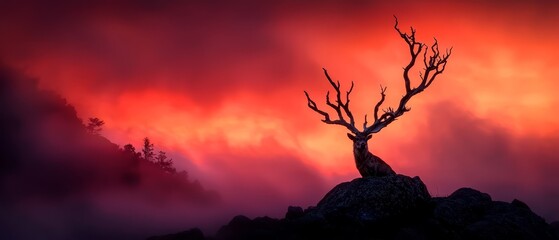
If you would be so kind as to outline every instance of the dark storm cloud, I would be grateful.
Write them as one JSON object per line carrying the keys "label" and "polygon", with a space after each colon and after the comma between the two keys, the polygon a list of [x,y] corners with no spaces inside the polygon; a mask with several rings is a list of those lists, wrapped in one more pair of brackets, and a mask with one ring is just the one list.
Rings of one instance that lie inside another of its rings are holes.
{"label": "dark storm cloud", "polygon": [[[323,79],[319,71],[327,59],[312,60],[304,53],[283,41],[277,34],[296,34],[308,30],[323,29],[322,35],[306,36],[319,43],[341,38],[346,41],[321,46],[320,51],[328,53],[331,48],[353,45],[352,38],[361,38],[363,33],[375,28],[373,18],[388,19],[387,29],[391,28],[391,14],[405,14],[413,24],[443,23],[449,20],[457,25],[443,27],[454,35],[469,34],[468,42],[478,42],[479,28],[467,24],[472,23],[487,28],[483,35],[488,35],[496,28],[506,31],[517,31],[519,26],[547,30],[548,24],[534,24],[555,15],[552,8],[538,3],[528,6],[505,3],[465,3],[446,9],[450,4],[402,2],[387,10],[382,3],[370,1],[317,1],[272,3],[268,1],[226,2],[207,1],[194,3],[190,1],[0,1],[0,57],[9,63],[43,73],[40,81],[49,88],[66,90],[67,95],[76,85],[88,90],[78,93],[88,96],[93,103],[98,101],[97,94],[111,92],[115,95],[130,91],[161,88],[181,92],[201,105],[223,101],[235,101],[234,94],[239,91],[256,92],[263,101],[268,100],[270,92],[283,87],[295,87],[305,109],[302,87],[295,86],[300,79]],[[459,187],[468,186],[487,192],[497,199],[511,200],[515,198],[526,201],[535,211],[551,220],[559,220],[559,193],[555,185],[559,180],[556,147],[559,143],[557,136],[516,135],[488,120],[479,118],[465,109],[450,102],[433,107],[427,125],[422,127],[421,138],[404,150],[416,165],[407,172],[421,175],[433,194],[448,194]],[[103,156],[102,150],[86,159],[65,158],[56,165],[29,160],[24,175],[17,171],[18,163],[1,161],[0,174],[20,174],[11,180],[12,188],[52,194],[55,198],[53,205],[36,206],[23,202],[16,208],[5,209],[1,226],[12,227],[21,232],[31,231],[32,239],[49,229],[60,238],[76,238],[97,233],[94,239],[107,238],[101,233],[145,236],[137,231],[169,224],[179,224],[201,215],[180,212],[174,204],[166,212],[157,207],[140,205],[137,195],[108,200],[104,205],[99,205],[100,198],[86,188],[103,188],[98,183],[105,178],[105,173],[87,176],[87,172],[106,173],[116,163]],[[229,185],[228,191],[249,206],[246,212],[279,214],[289,205],[316,203],[317,198],[327,190],[320,174],[297,156],[273,141],[267,141],[255,149],[243,148],[238,152],[224,144],[217,153],[209,154],[207,165]],[[22,137],[30,136],[32,140],[55,139],[45,151],[49,152],[72,139],[56,134],[64,131],[59,119],[49,119],[41,127]],[[291,109],[271,109],[282,113],[282,118],[301,118]],[[299,29],[298,19],[310,19],[312,29]],[[285,20],[290,20],[288,28],[278,33],[274,29]],[[498,39],[498,44],[516,40],[514,34]],[[328,55],[342,66],[347,56]],[[474,56],[483,60],[493,52],[489,51]],[[471,49],[457,47],[456,56]],[[316,78],[306,78],[306,72],[317,72]],[[91,221],[82,220],[96,212]],[[36,223],[31,229],[22,223]],[[345,39],[343,35],[349,32],[355,34]],[[142,103],[159,104],[146,99]],[[461,31],[473,27],[476,31]],[[104,159],[100,165],[96,158]],[[73,194],[77,198],[64,198]],[[492,25],[493,21],[505,23]],[[311,126],[302,124],[301,129]]]}
{"label": "dark storm cloud", "polygon": [[367,6],[381,6],[381,4],[368,1],[351,1],[342,3],[335,1],[276,2],[262,1],[219,2],[209,1],[78,1],[27,1],[6,1],[0,8],[0,32],[4,37],[0,41],[1,57],[11,64],[27,68],[32,72],[42,72],[41,78],[47,87],[70,92],[78,86],[89,90],[91,94],[112,93],[113,98],[124,92],[149,89],[162,89],[180,92],[200,104],[227,101],[227,97],[239,91],[268,92],[288,87],[319,70],[322,63],[316,63],[280,35],[298,34],[292,31],[278,32],[277,28],[285,21],[296,24],[297,19],[315,19],[323,23],[319,28],[333,28],[332,32],[342,27],[337,21],[348,21],[376,9]]}
{"label": "dark storm cloud", "polygon": [[182,91],[202,102],[211,98],[219,99],[223,94],[241,89],[251,89],[257,91],[267,91],[285,86],[295,79],[293,73],[312,68],[310,63],[274,35],[274,25],[279,12],[286,8],[283,4],[274,5],[260,2],[240,3],[229,3],[146,1],[78,3],[70,1],[47,3],[38,1],[27,4],[4,3],[3,20],[0,28],[6,37],[2,41],[3,57],[16,62],[21,59],[24,65],[30,61],[57,63],[53,68],[60,72],[73,71],[73,79],[58,79],[54,85],[67,85],[77,84],[89,86],[98,92],[117,91],[158,87]]}

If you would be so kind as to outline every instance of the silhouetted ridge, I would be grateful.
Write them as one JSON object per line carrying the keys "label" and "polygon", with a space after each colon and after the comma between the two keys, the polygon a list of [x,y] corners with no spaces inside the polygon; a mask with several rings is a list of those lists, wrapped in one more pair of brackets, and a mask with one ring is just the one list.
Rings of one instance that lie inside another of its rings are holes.
{"label": "silhouetted ridge", "polygon": [[284,219],[261,217],[250,219],[244,216],[236,216],[226,225],[221,228],[214,237],[208,238],[199,235],[199,229],[194,229],[178,234],[148,238],[152,240],[165,239],[171,240],[204,239],[352,239],[559,239],[556,231],[540,217],[533,213],[526,204],[516,199],[510,203],[493,201],[489,195],[470,188],[460,188],[447,197],[431,197],[422,181],[417,177],[412,178],[402,175],[360,178],[337,185],[315,206],[304,210],[299,207],[289,207]]}
{"label": "silhouetted ridge", "polygon": [[[178,206],[196,206],[213,203],[217,197],[215,193],[204,189],[200,183],[189,178],[185,172],[176,173],[163,152],[156,155],[155,161],[149,161],[139,156],[129,147],[121,148],[100,135],[100,121],[94,121],[94,127],[88,129],[77,116],[75,109],[56,93],[38,89],[36,82],[0,64],[0,213],[0,239],[123,239],[137,238],[155,230],[153,229],[137,229],[138,220],[134,223],[118,222],[124,217],[114,213],[125,214],[126,210],[118,211],[123,207],[145,212],[153,206],[159,207],[163,204]],[[112,228],[116,221],[122,225]]]}
{"label": "silhouetted ridge", "polygon": [[[215,193],[207,192],[198,182],[188,179],[186,173],[175,174],[175,169],[167,165],[168,171],[163,171],[157,161],[149,161],[134,152],[133,148],[122,148],[99,135],[99,129],[93,131],[85,126],[81,119],[77,117],[76,110],[64,99],[52,91],[39,90],[35,80],[30,79],[0,64],[0,181],[0,192],[4,197],[0,201],[19,201],[23,198],[58,198],[89,191],[126,190],[163,200],[172,196],[172,199],[193,200],[205,202],[215,198]],[[153,159],[166,157],[163,151]],[[170,164],[169,160],[163,159],[164,163]]]}

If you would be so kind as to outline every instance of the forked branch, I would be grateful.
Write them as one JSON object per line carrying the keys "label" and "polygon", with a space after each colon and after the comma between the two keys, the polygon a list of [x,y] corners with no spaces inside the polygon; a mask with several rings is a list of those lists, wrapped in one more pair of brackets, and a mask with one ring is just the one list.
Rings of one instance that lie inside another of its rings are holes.
{"label": "forked branch", "polygon": [[[448,59],[452,53],[452,48],[448,49],[445,53],[441,55],[437,40],[430,46],[416,40],[414,28],[410,28],[410,34],[401,31],[398,27],[398,21],[395,16],[395,23],[394,28],[407,45],[410,55],[410,60],[403,69],[403,77],[405,85],[405,94],[401,99],[396,109],[390,108],[384,109],[382,114],[380,114],[380,107],[384,103],[386,95],[386,87],[380,87],[381,98],[374,107],[374,121],[369,127],[366,114],[363,126],[363,131],[358,131],[355,126],[354,118],[349,108],[349,96],[354,86],[353,81],[350,88],[346,93],[346,102],[341,99],[340,83],[332,80],[325,69],[323,69],[326,77],[336,92],[336,100],[331,102],[329,92],[326,95],[326,104],[336,111],[338,119],[331,119],[328,113],[319,109],[314,101],[310,98],[308,93],[304,91],[308,101],[308,107],[324,117],[322,121],[328,124],[333,124],[345,126],[353,133],[360,133],[366,135],[378,132],[409,110],[411,110],[405,106],[412,97],[428,88],[438,75],[444,72]],[[418,58],[422,53],[423,57],[423,69],[419,73],[419,84],[415,87],[412,86],[409,73],[416,64]],[[349,122],[345,119],[344,115],[349,118]]]}
{"label": "forked branch", "polygon": [[[341,98],[340,84],[339,81],[334,82],[329,75],[326,69],[322,68],[326,77],[335,90],[336,92],[336,99],[334,103],[330,102],[329,90],[326,95],[326,104],[336,111],[339,119],[332,120],[327,112],[323,111],[318,108],[316,104],[310,97],[308,93],[304,91],[307,98],[309,108],[322,115],[324,118],[322,121],[328,124],[333,124],[345,126],[349,130],[354,133],[358,132],[355,126],[355,121],[353,115],[349,109],[349,105],[350,101],[349,96],[353,89],[354,83],[352,82],[350,89],[346,93],[346,101],[344,102]],[[344,114],[349,118],[349,122],[346,121]]]}
{"label": "forked branch", "polygon": [[[385,89],[381,89],[381,99],[374,108],[375,122],[370,126],[364,125],[364,133],[369,134],[378,132],[410,109],[405,106],[412,97],[428,88],[438,75],[444,72],[447,62],[447,61],[451,54],[452,48],[448,49],[445,53],[441,55],[438,47],[438,43],[436,39],[434,39],[434,43],[429,47],[425,44],[416,40],[414,28],[410,28],[410,34],[401,31],[398,27],[398,21],[395,16],[395,23],[394,27],[400,36],[406,43],[408,47],[410,55],[410,62],[404,67],[403,76],[406,93],[401,99],[397,108],[395,109],[388,107],[380,117],[377,117],[379,113],[379,109],[383,102],[385,97]],[[423,51],[423,71],[419,71],[420,84],[414,88],[412,86],[409,74],[410,70],[416,65],[417,58]]]}

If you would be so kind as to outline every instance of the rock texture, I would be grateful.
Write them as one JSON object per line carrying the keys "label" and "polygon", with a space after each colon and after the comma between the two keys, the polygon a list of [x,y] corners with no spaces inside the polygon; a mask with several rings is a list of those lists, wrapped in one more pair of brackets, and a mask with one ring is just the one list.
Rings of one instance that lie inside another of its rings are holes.
{"label": "rock texture", "polygon": [[431,197],[422,181],[417,177],[412,178],[402,175],[361,178],[340,184],[331,190],[316,206],[304,210],[300,207],[289,207],[285,217],[281,219],[262,217],[251,219],[244,216],[236,216],[212,237],[206,237],[197,229],[169,235],[149,238],[150,240],[165,239],[197,239],[216,239],[220,240],[235,239],[382,239],[534,239],[542,240],[549,239],[559,239],[557,231],[557,223],[551,225],[532,212],[526,204],[516,199],[509,203],[492,200],[489,195],[470,188],[461,188],[447,197]]}
{"label": "rock texture", "polygon": [[363,178],[359,178],[352,181],[340,184],[334,188],[319,202],[317,206],[312,212],[312,214],[328,218],[343,218],[369,224],[378,223],[383,221],[396,220],[411,214],[417,209],[421,209],[431,198],[424,184],[418,177],[412,178],[402,175],[394,175],[380,178],[371,177]]}

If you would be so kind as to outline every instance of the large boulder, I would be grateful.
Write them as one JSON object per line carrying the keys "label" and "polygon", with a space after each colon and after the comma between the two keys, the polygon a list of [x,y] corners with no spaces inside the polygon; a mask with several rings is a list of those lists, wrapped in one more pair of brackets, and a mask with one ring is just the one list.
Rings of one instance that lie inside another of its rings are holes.
{"label": "large boulder", "polygon": [[477,221],[467,226],[464,231],[464,235],[471,239],[488,239],[537,239],[541,240],[548,239],[557,239],[557,235],[550,225],[545,222],[545,220],[534,213],[523,203],[515,199],[512,203],[496,201],[491,203],[485,210],[485,214]]}
{"label": "large boulder", "polygon": [[404,175],[393,175],[382,177],[370,177],[354,179],[350,182],[341,183],[335,187],[327,194],[310,213],[312,215],[326,218],[327,219],[340,219],[367,224],[371,224],[385,222],[397,221],[408,216],[416,214],[418,210],[424,209],[424,206],[429,202],[430,196],[424,183],[417,177],[412,178]]}
{"label": "large boulder", "polygon": [[530,209],[526,204],[516,199],[510,203],[498,201],[492,201],[488,194],[469,188],[461,188],[445,198],[434,198],[435,206],[433,210],[431,218],[434,219],[446,235],[446,239],[557,239],[557,235],[546,221],[534,213]]}
{"label": "large boulder", "polygon": [[457,190],[449,196],[444,198],[437,198],[433,199],[436,203],[433,212],[433,217],[446,226],[456,228],[462,228],[479,220],[485,213],[485,209],[492,203],[492,199],[488,194],[469,188],[462,188]]}

